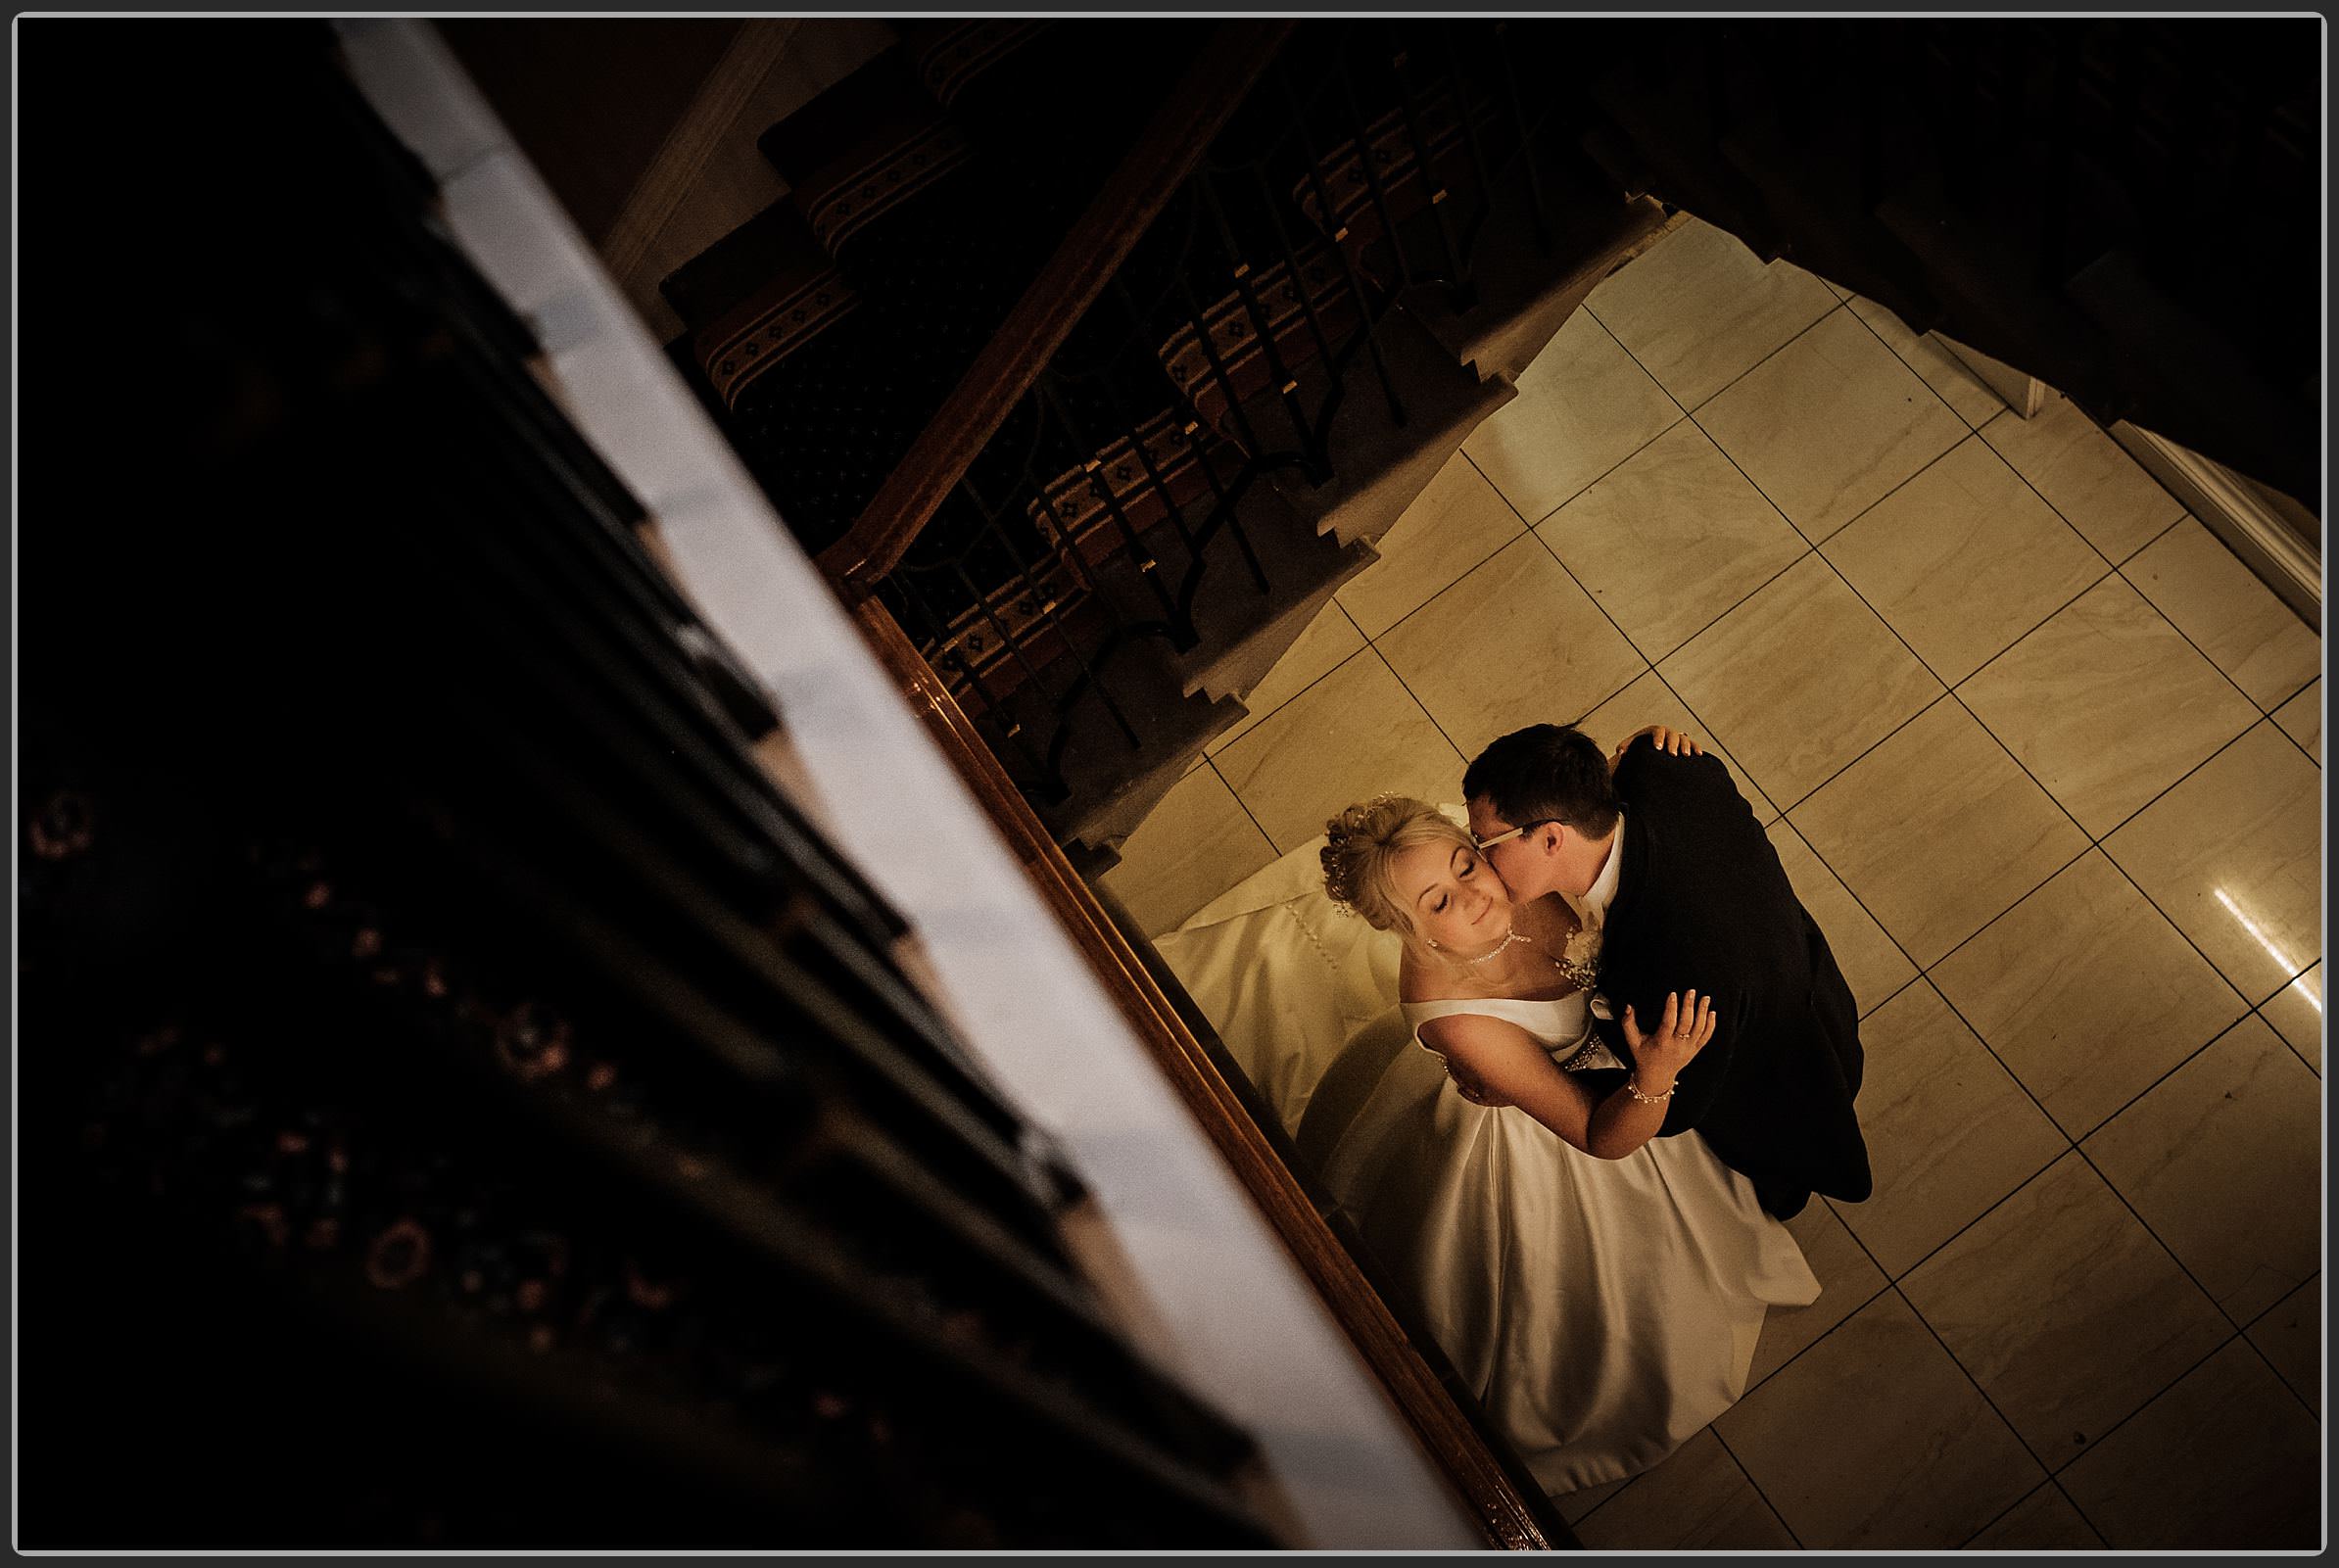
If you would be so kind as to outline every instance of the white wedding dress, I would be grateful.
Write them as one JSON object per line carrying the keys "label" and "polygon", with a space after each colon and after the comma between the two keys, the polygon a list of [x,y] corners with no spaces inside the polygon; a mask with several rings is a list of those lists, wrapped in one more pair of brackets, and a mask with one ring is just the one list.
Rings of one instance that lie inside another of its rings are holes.
{"label": "white wedding dress", "polygon": [[1417,1033],[1420,1022],[1445,1013],[1481,1012],[1518,1023],[1561,1060],[1597,1066],[1606,1049],[1590,1037],[1586,998],[1399,1005],[1397,939],[1339,910],[1322,892],[1315,842],[1279,859],[1156,943],[1298,1144],[1301,1154],[1541,1485],[1554,1496],[1638,1474],[1659,1462],[1741,1397],[1767,1307],[1810,1304],[1820,1287],[1786,1227],[1760,1210],[1749,1180],[1723,1164],[1695,1133],[1653,1140],[1622,1161],[1601,1161],[1573,1148],[1519,1109],[1480,1107],[1464,1098]]}

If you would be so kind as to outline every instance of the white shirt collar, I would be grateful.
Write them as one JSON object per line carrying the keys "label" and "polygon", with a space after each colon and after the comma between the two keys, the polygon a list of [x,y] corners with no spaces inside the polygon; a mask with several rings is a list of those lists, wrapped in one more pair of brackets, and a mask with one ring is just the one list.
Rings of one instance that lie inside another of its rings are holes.
{"label": "white shirt collar", "polygon": [[1620,882],[1623,834],[1623,817],[1620,811],[1611,844],[1601,870],[1591,888],[1581,898],[1569,897],[1568,901],[1585,928],[1597,930],[1602,927],[1606,909],[1615,897]]}

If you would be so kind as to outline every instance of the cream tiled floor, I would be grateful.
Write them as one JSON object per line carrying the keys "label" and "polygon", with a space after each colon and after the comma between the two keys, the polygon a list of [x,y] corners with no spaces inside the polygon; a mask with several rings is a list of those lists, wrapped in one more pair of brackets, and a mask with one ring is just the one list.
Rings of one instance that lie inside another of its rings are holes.
{"label": "cream tiled floor", "polygon": [[1604,740],[1655,720],[1689,727],[1724,754],[1860,999],[1868,1070],[1859,1101],[1879,1185],[1867,1204],[1814,1203],[1792,1227],[1826,1289],[1816,1305],[1769,1319],[1746,1399],[1647,1476],[1561,1499],[1587,1545],[1613,1548],[2221,1548],[2313,1546],[2319,1539],[2321,1008],[2320,641],[2077,409],[2057,399],[2028,422],[1889,313],[1692,222],[1603,284],[1398,527],[1258,693],[1244,731],[1219,742],[1129,841],[1106,883],[1158,931],[1314,832],[1346,802],[1390,788],[1454,800],[1464,757],[1497,734],[1532,721],[1577,721]]}

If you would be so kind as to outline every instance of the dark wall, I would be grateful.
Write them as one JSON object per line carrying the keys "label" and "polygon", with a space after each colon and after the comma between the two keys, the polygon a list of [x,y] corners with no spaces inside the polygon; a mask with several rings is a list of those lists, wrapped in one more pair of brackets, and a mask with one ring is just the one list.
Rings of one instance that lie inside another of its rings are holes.
{"label": "dark wall", "polygon": [[445,20],[436,24],[462,64],[591,242],[606,238],[635,184],[740,28],[738,20]]}

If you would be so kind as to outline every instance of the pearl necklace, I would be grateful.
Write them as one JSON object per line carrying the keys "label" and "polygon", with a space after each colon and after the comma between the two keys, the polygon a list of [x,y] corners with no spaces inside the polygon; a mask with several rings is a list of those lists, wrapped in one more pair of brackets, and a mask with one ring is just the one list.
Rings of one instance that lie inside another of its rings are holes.
{"label": "pearl necklace", "polygon": [[[1536,951],[1577,986],[1588,989],[1597,983],[1598,972],[1599,933],[1571,933],[1568,946],[1571,950],[1581,945],[1588,949],[1581,957],[1572,951],[1563,956],[1553,956],[1539,946]],[[1532,939],[1517,930],[1514,924],[1507,935],[1486,954],[1466,959],[1449,955],[1433,938],[1427,938],[1428,945],[1451,965],[1464,969],[1475,969],[1491,961],[1514,945]]]}
{"label": "pearl necklace", "polygon": [[[1528,940],[1524,934],[1517,931],[1514,925],[1506,936],[1486,954],[1467,959],[1452,956],[1446,957],[1449,963],[1464,968],[1475,968],[1490,961],[1517,943]],[[1444,950],[1431,938],[1428,945],[1444,954]]]}

